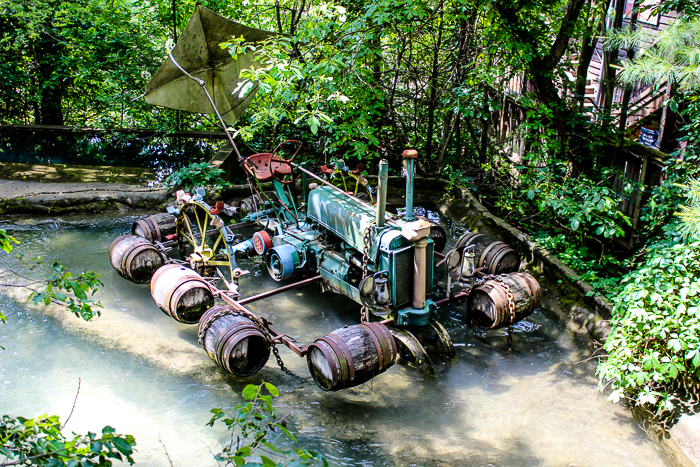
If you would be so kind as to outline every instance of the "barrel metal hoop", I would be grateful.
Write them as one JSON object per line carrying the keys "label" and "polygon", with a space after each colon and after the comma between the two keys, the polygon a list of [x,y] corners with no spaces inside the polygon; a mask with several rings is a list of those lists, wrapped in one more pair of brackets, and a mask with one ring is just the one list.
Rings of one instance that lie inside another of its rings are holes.
{"label": "barrel metal hoop", "polygon": [[191,281],[202,283],[206,284],[199,278],[190,274],[181,277],[176,280],[172,287],[170,287],[164,298],[164,306],[168,311],[169,315],[174,318],[173,314],[170,312],[171,308],[171,302],[173,297],[178,289],[184,284]]}
{"label": "barrel metal hoop", "polygon": [[[490,244],[484,251],[480,257],[479,264],[478,266],[481,267],[485,266],[485,263],[489,252],[494,248],[501,245],[506,245],[502,242],[498,241]],[[489,263],[488,268],[489,273],[494,274],[496,273],[495,264]]]}
{"label": "barrel metal hoop", "polygon": [[160,240],[161,238],[161,233],[157,222],[151,218],[149,217],[145,219],[150,222],[153,227],[153,231],[155,232],[155,237],[151,240]]}
{"label": "barrel metal hoop", "polygon": [[391,334],[386,326],[380,323],[371,323],[373,332],[380,338],[380,343],[385,344],[384,353],[385,368],[387,368],[393,364],[397,355],[396,344],[393,335]]}
{"label": "barrel metal hoop", "polygon": [[457,243],[457,248],[465,247],[471,245],[473,241],[477,238],[481,236],[483,236],[484,235],[479,233],[473,232],[467,232],[461,236]]}
{"label": "barrel metal hoop", "polygon": [[[253,337],[257,336],[264,337],[257,327],[253,323],[239,327],[233,327],[226,331],[226,339],[221,339],[222,343],[217,350],[217,356],[221,362],[220,366],[230,373],[235,374],[231,369],[230,365],[230,359],[228,358],[224,361],[221,359],[224,355],[229,356],[235,346],[247,337]],[[265,340],[268,344],[268,359],[269,357],[269,343],[266,338]]]}
{"label": "barrel metal hoop", "polygon": [[[221,317],[228,315],[242,315],[241,313],[236,311],[229,307],[224,307],[209,316],[206,317],[206,320],[200,321],[200,325],[198,331],[198,344],[202,347],[204,347],[204,339],[207,331],[215,321]],[[211,307],[209,311],[211,311]],[[208,314],[208,312],[204,315]]]}
{"label": "barrel metal hoop", "polygon": [[[137,255],[141,253],[150,249],[147,247],[152,247],[157,252],[151,243],[144,239],[143,241],[148,243],[137,243],[131,246],[127,249],[127,253],[123,257],[121,265],[125,275],[135,282],[137,282],[135,278],[131,274],[130,268],[125,267],[131,263]],[[150,281],[145,282],[138,282],[141,283],[146,283]],[[161,257],[162,259],[162,255],[158,252]]]}
{"label": "barrel metal hoop", "polygon": [[[320,338],[312,345],[319,349],[325,357],[329,364],[332,373],[331,388],[332,389],[335,384],[340,380],[339,376],[340,368],[339,361],[335,358],[335,352],[329,352],[326,346],[333,350],[333,346],[324,339],[326,338]],[[327,345],[317,345],[321,342]]]}
{"label": "barrel metal hoop", "polygon": [[255,325],[245,325],[241,327],[233,326],[227,329],[223,334],[217,341],[214,346],[214,350],[216,359],[215,362],[220,366],[230,372],[228,365],[221,360],[220,356],[227,352],[226,349],[233,335],[237,335],[240,331],[249,329]]}
{"label": "barrel metal hoop", "polygon": [[373,330],[372,323],[360,323],[366,330],[374,344],[377,351],[378,357],[378,364],[380,373],[384,368],[384,358],[382,349],[379,341]]}
{"label": "barrel metal hoop", "polygon": [[494,256],[492,262],[494,265],[494,272],[496,272],[496,268],[500,261],[508,254],[510,250],[512,250],[509,246],[504,243],[502,243],[494,254]]}
{"label": "barrel metal hoop", "polygon": [[330,345],[337,357],[340,364],[339,369],[340,376],[342,381],[343,369],[345,368],[350,381],[354,381],[355,373],[354,363],[353,363],[349,349],[342,339],[336,339],[332,333],[320,339]]}
{"label": "barrel metal hoop", "polygon": [[492,287],[492,291],[494,294],[494,298],[498,298],[499,302],[495,308],[496,312],[496,316],[494,316],[494,323],[491,328],[497,328],[504,320],[504,316],[500,311],[508,308],[508,299],[506,291],[503,287]]}

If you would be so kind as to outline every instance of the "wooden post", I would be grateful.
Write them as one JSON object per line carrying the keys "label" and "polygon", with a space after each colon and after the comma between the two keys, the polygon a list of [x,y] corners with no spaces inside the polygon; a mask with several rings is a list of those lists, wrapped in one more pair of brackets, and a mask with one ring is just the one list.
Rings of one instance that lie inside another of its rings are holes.
{"label": "wooden post", "polygon": [[668,116],[668,105],[664,105],[670,100],[673,90],[673,84],[667,81],[667,87],[662,104],[663,106],[660,122],[658,136],[657,140],[656,149],[660,149],[664,136],[665,129],[666,123]]}

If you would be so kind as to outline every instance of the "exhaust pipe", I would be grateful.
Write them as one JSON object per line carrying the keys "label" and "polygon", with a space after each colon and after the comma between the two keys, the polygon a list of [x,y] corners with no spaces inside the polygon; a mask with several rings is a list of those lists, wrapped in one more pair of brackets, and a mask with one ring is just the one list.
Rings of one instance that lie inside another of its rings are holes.
{"label": "exhaust pipe", "polygon": [[406,163],[406,191],[405,200],[406,210],[405,219],[408,221],[416,220],[413,214],[413,195],[414,161],[418,154],[415,149],[408,149],[403,151],[402,155]]}
{"label": "exhaust pipe", "polygon": [[382,159],[379,163],[379,183],[378,190],[379,188],[376,220],[376,228],[383,228],[385,223],[385,214],[387,193],[388,171],[388,160]]}

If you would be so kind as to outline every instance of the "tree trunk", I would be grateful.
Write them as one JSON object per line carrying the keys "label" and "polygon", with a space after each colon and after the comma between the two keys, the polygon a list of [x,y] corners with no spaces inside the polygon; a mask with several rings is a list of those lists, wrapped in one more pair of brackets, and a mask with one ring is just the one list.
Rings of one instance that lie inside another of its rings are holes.
{"label": "tree trunk", "polygon": [[428,116],[426,140],[426,147],[425,151],[426,155],[426,160],[430,161],[432,154],[432,142],[434,130],[435,114],[435,110],[437,97],[437,93],[439,70],[439,54],[442,43],[442,26],[441,22],[442,18],[442,13],[441,13],[438,25],[438,33],[437,42],[434,47],[431,70],[430,85],[430,93],[428,103]]}
{"label": "tree trunk", "polygon": [[63,54],[65,47],[46,34],[42,34],[37,41],[34,48],[35,58],[37,65],[40,100],[36,117],[36,124],[45,125],[63,125],[62,98],[64,91],[64,86],[61,78],[57,73],[55,64]]}

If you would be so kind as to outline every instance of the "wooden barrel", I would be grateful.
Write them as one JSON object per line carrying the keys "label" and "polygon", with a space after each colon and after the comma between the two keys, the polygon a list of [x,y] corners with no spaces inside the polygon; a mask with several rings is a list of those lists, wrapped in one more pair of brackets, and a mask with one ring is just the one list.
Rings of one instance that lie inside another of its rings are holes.
{"label": "wooden barrel", "polygon": [[511,321],[509,309],[509,302],[503,282],[508,286],[513,297],[515,316],[514,323],[530,315],[539,304],[541,297],[541,290],[538,281],[531,275],[527,273],[513,273],[499,276],[500,280],[490,279],[484,283],[472,289],[467,301],[467,314],[477,325],[483,328],[499,328],[508,326]]}
{"label": "wooden barrel", "polygon": [[326,336],[317,340],[308,348],[307,361],[312,376],[320,388],[326,391],[334,391],[345,388],[356,386],[369,380],[391,367],[397,359],[397,348],[393,337],[387,327],[379,323],[364,323],[337,329]]}
{"label": "wooden barrel", "polygon": [[161,252],[150,242],[142,237],[131,235],[125,235],[117,238],[111,243],[109,251],[110,261],[115,270],[123,277],[137,283],[148,283],[156,270],[164,264],[165,260]]}
{"label": "wooden barrel", "polygon": [[260,329],[247,317],[235,314],[234,310],[226,305],[218,305],[211,308],[202,316],[199,326],[200,341],[209,357],[219,366],[225,370],[237,376],[244,377],[252,375],[259,371],[266,363],[270,354],[270,343]]}
{"label": "wooden barrel", "polygon": [[503,274],[517,271],[520,263],[520,259],[517,253],[509,246],[503,242],[493,237],[484,234],[467,232],[459,238],[456,245],[459,249],[470,245],[474,245],[475,257],[475,268],[486,267],[488,274]]}
{"label": "wooden barrel", "polygon": [[188,268],[179,265],[169,264],[156,271],[151,281],[151,295],[160,309],[173,318],[180,322],[191,324],[197,323],[202,315],[214,304],[214,298],[207,282],[196,272]]}
{"label": "wooden barrel", "polygon": [[144,218],[137,221],[132,225],[132,232],[133,234],[144,238],[153,242],[158,241],[166,241],[165,237],[176,233],[176,217],[170,214],[165,213],[161,213]]}

